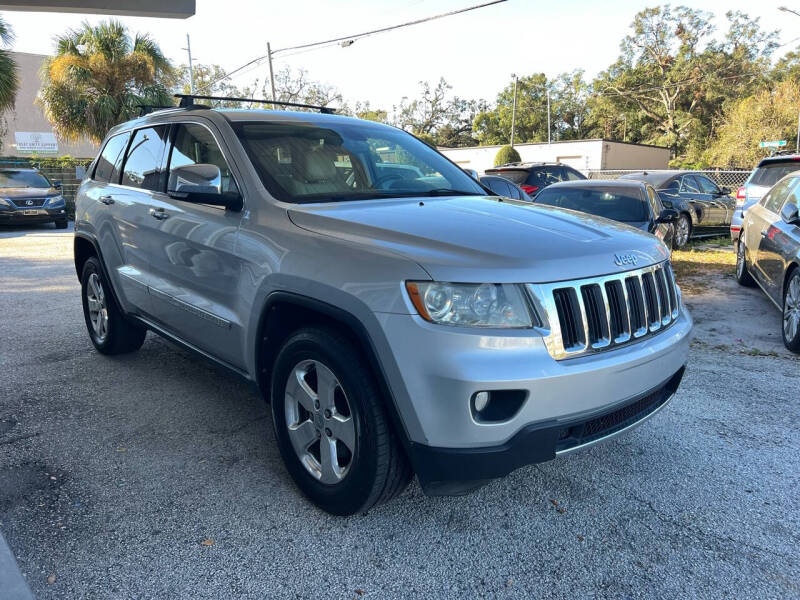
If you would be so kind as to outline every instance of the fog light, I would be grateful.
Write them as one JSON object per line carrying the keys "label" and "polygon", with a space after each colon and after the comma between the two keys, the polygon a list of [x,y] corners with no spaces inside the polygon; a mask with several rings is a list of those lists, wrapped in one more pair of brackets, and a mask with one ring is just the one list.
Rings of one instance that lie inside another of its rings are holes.
{"label": "fog light", "polygon": [[489,402],[490,398],[490,394],[486,391],[482,391],[475,394],[473,400],[475,412],[481,412],[485,409]]}

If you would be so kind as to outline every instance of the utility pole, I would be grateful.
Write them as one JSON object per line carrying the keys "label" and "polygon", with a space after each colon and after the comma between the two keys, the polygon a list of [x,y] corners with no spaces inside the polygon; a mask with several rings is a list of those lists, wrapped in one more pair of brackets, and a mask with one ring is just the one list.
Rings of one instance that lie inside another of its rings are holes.
{"label": "utility pole", "polygon": [[276,99],[275,83],[274,79],[273,64],[271,47],[269,42],[267,42],[267,53],[270,79],[272,99],[274,102]]}
{"label": "utility pole", "polygon": [[193,94],[195,90],[194,85],[193,66],[189,34],[187,33],[186,37],[187,39],[187,46],[185,49],[188,54],[188,60],[190,83],[190,94]]}
{"label": "utility pole", "polygon": [[800,154],[800,112],[798,115],[798,129],[796,145],[796,152]]}
{"label": "utility pole", "polygon": [[511,136],[510,145],[512,149],[514,145],[515,129],[515,121],[517,98],[517,85],[518,79],[516,74],[511,74],[514,79],[514,93],[513,98],[512,117]]}
{"label": "utility pole", "polygon": [[549,84],[547,90],[547,115],[548,137],[548,145],[551,144],[551,122],[550,99],[550,95]]}

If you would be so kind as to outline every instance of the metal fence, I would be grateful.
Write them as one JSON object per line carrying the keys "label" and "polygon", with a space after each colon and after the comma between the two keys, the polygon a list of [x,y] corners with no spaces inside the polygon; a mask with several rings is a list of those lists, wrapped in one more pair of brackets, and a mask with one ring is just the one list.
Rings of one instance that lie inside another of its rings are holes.
{"label": "metal fence", "polygon": [[[707,176],[714,181],[720,186],[731,188],[735,194],[737,188],[743,185],[751,172],[750,170],[702,170],[700,171],[687,171],[685,172],[701,173]],[[642,170],[591,170],[589,173],[589,179],[616,179],[625,174],[632,173],[642,172]],[[647,173],[658,173],[660,170],[648,170]]]}

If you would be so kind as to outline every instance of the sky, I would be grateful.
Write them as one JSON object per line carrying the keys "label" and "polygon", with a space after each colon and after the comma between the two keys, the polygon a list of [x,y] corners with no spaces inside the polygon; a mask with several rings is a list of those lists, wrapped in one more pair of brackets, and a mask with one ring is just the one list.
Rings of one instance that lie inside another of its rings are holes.
{"label": "sky", "polygon": [[[275,57],[275,68],[307,69],[311,78],[336,86],[349,103],[369,101],[372,107],[389,110],[405,96],[416,96],[421,80],[436,82],[442,75],[453,87],[452,93],[465,98],[483,98],[493,102],[498,92],[510,81],[512,72],[522,75],[542,72],[550,76],[580,68],[591,78],[618,58],[620,42],[638,10],[666,2],[625,0],[603,2],[588,0],[509,0],[497,5],[363,39],[344,49],[336,45],[313,51]],[[268,40],[275,49],[341,37],[479,4],[482,0],[293,0],[287,1],[197,0],[196,15],[185,20],[118,17],[133,32],[150,32],[167,56],[176,64],[186,63],[186,34],[190,35],[194,63],[215,63],[230,71],[265,53]],[[17,36],[12,50],[44,54],[54,53],[53,37],[87,20],[93,23],[109,17],[105,16],[52,13],[3,12]],[[711,12],[719,28],[725,28],[725,11],[740,10],[760,19],[764,28],[781,30],[781,44],[800,37],[800,17],[777,10],[781,4],[800,11],[800,0],[766,0],[756,3],[751,0],[692,0],[691,7]],[[267,62],[249,69],[233,79],[235,85],[246,86],[259,79],[259,87],[268,75]],[[778,55],[799,45],[800,39],[779,48]]]}

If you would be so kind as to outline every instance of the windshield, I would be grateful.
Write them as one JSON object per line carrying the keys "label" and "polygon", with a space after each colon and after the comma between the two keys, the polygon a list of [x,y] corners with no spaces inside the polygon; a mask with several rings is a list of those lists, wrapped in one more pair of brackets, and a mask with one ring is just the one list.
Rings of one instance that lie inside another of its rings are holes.
{"label": "windshield", "polygon": [[790,162],[770,162],[757,167],[748,183],[754,185],[769,187],[773,186],[776,182],[789,173],[800,170],[800,161],[793,160]]}
{"label": "windshield", "polygon": [[50,188],[51,184],[42,174],[32,171],[0,171],[0,188],[25,188],[29,187],[38,188]]}
{"label": "windshield", "polygon": [[537,195],[534,201],[538,204],[542,204],[584,212],[594,215],[622,222],[641,222],[649,220],[647,205],[636,190],[622,190],[610,188],[589,188],[548,187]]}
{"label": "windshield", "polygon": [[294,123],[240,122],[233,125],[235,130],[264,185],[274,196],[283,201],[300,203],[357,200],[419,196],[454,195],[487,195],[481,186],[468,175],[429,146],[403,131],[383,126],[360,122],[326,124],[322,126]]}

